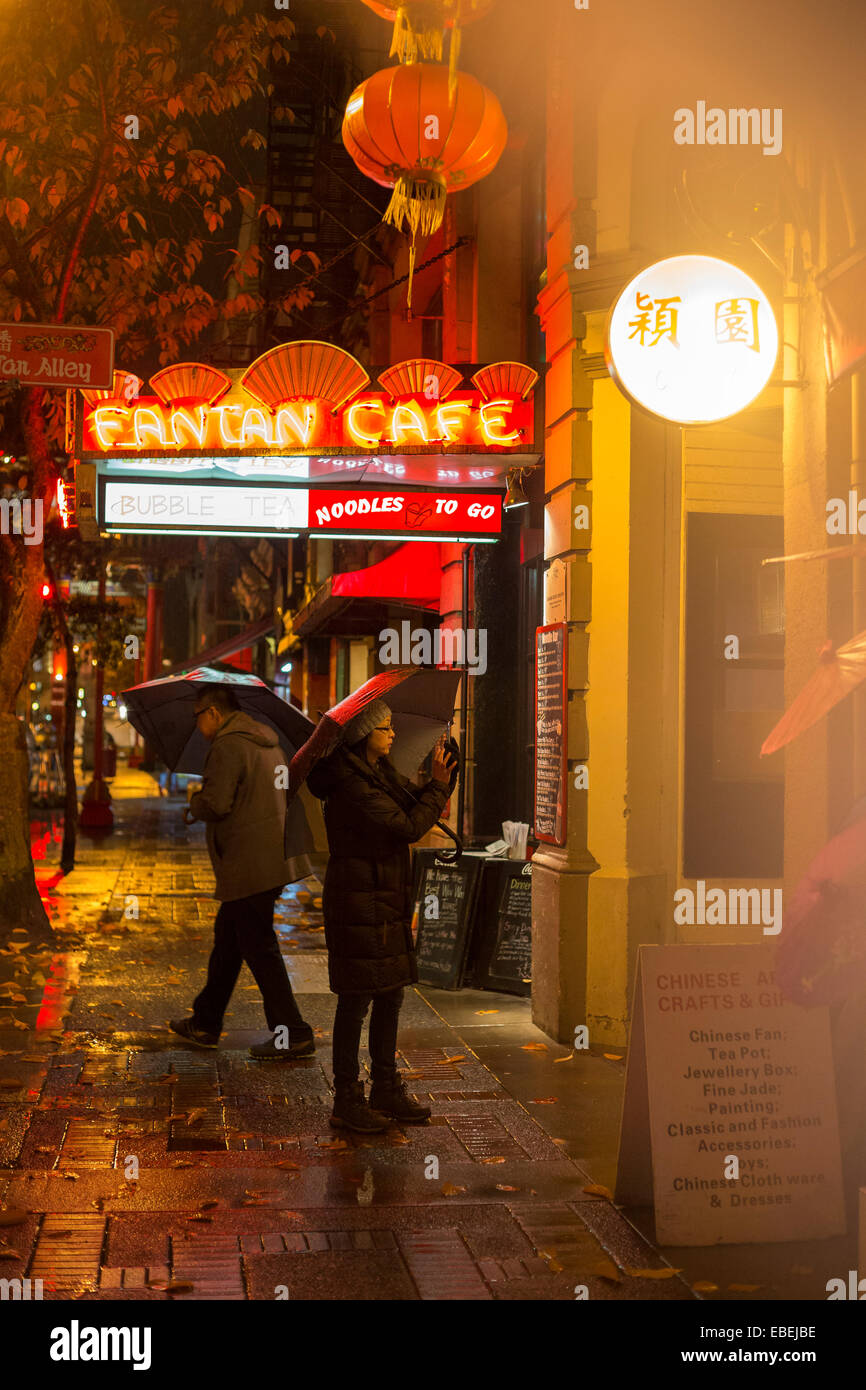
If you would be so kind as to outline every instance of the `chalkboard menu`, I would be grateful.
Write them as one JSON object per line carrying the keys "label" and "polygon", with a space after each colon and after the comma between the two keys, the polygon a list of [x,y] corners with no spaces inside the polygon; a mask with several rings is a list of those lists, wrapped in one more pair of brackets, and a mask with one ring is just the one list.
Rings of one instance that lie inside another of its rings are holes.
{"label": "chalkboard menu", "polygon": [[462,982],[481,866],[480,859],[466,857],[456,864],[440,864],[425,857],[418,861],[415,896],[418,907],[418,932],[416,946],[420,982],[456,990]]}
{"label": "chalkboard menu", "polygon": [[480,987],[524,995],[530,994],[532,961],[531,920],[531,863],[515,862],[500,866],[506,877],[500,892],[497,911],[488,931],[487,945],[480,955],[477,980]]}
{"label": "chalkboard menu", "polygon": [[561,622],[536,629],[536,716],[535,795],[535,835],[541,841],[559,846],[565,845],[567,793],[567,625]]}

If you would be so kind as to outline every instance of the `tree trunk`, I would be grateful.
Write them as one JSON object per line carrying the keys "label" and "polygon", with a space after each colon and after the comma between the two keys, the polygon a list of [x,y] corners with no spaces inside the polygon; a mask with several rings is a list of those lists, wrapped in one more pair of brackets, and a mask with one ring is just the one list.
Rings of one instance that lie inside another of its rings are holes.
{"label": "tree trunk", "polygon": [[[19,535],[0,536],[0,710],[0,766],[3,770],[4,787],[0,805],[0,928],[48,926],[48,922],[36,884],[30,844],[29,765],[23,724],[16,716],[16,704],[42,617],[43,544],[27,545]],[[23,391],[22,426],[30,461],[31,497],[42,502],[44,516],[49,510],[54,472],[42,412],[44,389],[33,388]]]}
{"label": "tree trunk", "polygon": [[74,763],[78,668],[73,646],[72,635],[64,619],[63,628],[67,674],[64,715],[63,764],[65,792],[64,827],[61,854],[61,870],[65,875],[74,870],[77,839],[78,807]]}
{"label": "tree trunk", "polygon": [[0,931],[18,927],[36,928],[49,925],[36,884],[30,843],[29,796],[29,762],[23,725],[13,712],[0,712],[0,765],[3,769],[4,790],[0,802]]}

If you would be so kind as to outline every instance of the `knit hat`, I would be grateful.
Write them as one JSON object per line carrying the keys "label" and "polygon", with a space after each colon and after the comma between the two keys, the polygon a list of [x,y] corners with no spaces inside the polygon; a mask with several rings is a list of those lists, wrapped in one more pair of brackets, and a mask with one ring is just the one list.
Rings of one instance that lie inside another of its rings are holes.
{"label": "knit hat", "polygon": [[343,741],[345,745],[351,747],[365,738],[379,725],[391,718],[391,709],[382,699],[375,699],[365,706],[345,727],[343,733]]}

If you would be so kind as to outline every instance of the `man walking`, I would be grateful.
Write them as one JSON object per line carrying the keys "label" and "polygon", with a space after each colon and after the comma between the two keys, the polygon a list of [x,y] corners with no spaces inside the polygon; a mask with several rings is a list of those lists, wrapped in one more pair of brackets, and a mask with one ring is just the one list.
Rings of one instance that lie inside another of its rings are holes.
{"label": "man walking", "polygon": [[286,762],[275,731],[241,711],[231,687],[217,685],[201,688],[195,704],[197,728],[210,743],[201,790],[191,794],[184,818],[206,822],[207,843],[216,879],[215,897],[220,901],[206,983],[194,1002],[192,1018],[170,1021],[171,1030],[198,1047],[217,1048],[225,1012],[244,961],[249,967],[262,994],[267,1024],[275,1033],[267,1042],[249,1048],[250,1055],[259,1059],[288,1060],[315,1055],[313,1032],[298,1009],[273,928],[273,908],[283,886],[308,872],[306,861],[284,857],[286,795],[277,775]]}

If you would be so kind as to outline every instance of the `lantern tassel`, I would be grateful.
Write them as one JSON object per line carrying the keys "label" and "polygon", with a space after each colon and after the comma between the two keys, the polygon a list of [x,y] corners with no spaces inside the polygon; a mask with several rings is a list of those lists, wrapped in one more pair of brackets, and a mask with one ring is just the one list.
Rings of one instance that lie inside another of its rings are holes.
{"label": "lantern tassel", "polygon": [[426,238],[431,235],[442,225],[447,197],[447,189],[443,180],[403,173],[397,178],[389,205],[382,220],[400,230],[407,224],[414,238],[419,233]]}
{"label": "lantern tassel", "polygon": [[412,305],[412,298],[413,284],[416,260],[416,242],[414,234],[410,242],[409,255],[409,271],[407,291],[407,308],[411,313]]}
{"label": "lantern tassel", "polygon": [[401,64],[415,64],[419,59],[441,61],[443,49],[443,41],[442,30],[432,25],[414,28],[406,5],[398,5],[389,56],[396,56]]}
{"label": "lantern tassel", "polygon": [[453,102],[457,88],[459,55],[461,44],[461,32],[456,20],[451,32],[449,47],[449,85],[448,90],[449,104]]}

